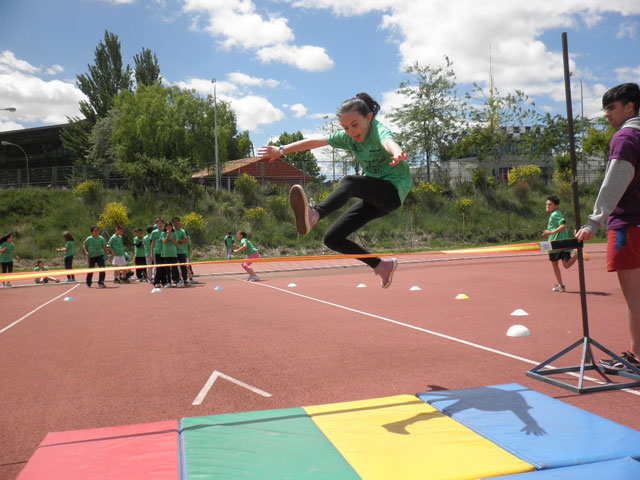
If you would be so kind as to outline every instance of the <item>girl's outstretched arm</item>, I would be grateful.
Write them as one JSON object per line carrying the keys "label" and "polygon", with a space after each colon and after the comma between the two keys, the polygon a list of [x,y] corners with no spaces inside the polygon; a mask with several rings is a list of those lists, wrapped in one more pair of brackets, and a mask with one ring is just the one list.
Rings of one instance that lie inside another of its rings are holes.
{"label": "girl's outstretched arm", "polygon": [[402,161],[408,159],[408,154],[404,153],[401,147],[391,138],[384,139],[383,145],[385,149],[392,157],[390,164],[391,166],[395,166]]}
{"label": "girl's outstretched arm", "polygon": [[[276,146],[264,146],[258,149],[258,157],[262,159],[268,159],[270,162],[275,160],[283,154],[293,153],[295,152],[314,149],[328,145],[326,139],[322,138],[316,139],[303,139],[280,147]],[[283,147],[284,152],[280,151]]]}
{"label": "girl's outstretched arm", "polygon": [[238,253],[241,252],[247,248],[247,245],[245,244],[241,246],[234,250],[234,253]]}

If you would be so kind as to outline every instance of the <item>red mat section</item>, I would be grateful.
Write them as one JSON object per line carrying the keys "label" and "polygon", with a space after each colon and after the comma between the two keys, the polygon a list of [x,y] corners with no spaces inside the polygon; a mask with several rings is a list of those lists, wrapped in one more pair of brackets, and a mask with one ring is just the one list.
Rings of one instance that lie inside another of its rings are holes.
{"label": "red mat section", "polygon": [[49,433],[42,442],[26,466],[18,477],[19,480],[37,479],[60,480],[91,480],[114,479],[123,480],[134,479],[175,480],[179,479],[178,468],[178,438],[176,421],[166,421],[146,424],[122,426],[87,430]]}

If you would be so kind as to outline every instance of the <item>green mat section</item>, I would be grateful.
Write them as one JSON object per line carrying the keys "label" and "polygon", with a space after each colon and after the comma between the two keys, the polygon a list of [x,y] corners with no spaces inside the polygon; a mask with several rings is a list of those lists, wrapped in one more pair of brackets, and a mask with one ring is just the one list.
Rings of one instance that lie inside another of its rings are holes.
{"label": "green mat section", "polygon": [[188,418],[181,420],[181,439],[183,443],[183,478],[187,480],[199,479],[321,479],[359,479],[357,475],[301,408],[295,408]]}

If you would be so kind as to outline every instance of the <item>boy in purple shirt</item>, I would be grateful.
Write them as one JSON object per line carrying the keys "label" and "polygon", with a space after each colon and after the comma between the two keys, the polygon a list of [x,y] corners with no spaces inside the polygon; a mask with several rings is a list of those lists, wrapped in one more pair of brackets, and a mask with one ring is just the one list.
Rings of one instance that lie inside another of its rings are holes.
{"label": "boy in purple shirt", "polygon": [[[611,139],[609,151],[609,160],[605,177],[587,224],[578,231],[575,236],[580,241],[586,241],[592,238],[608,216],[607,229],[607,271],[616,271],[628,309],[628,322],[631,338],[630,349],[620,356],[630,364],[640,367],[640,224],[640,116],[640,87],[634,83],[625,83],[612,88],[603,95],[603,105],[605,116],[613,128],[619,129]],[[627,369],[623,364],[613,359],[602,359],[598,364],[611,373]]]}

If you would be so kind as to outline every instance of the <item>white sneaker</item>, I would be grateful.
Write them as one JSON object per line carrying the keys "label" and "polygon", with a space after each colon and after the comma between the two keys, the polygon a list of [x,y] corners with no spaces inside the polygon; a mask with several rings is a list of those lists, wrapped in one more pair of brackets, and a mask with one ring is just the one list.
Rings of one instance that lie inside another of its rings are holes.
{"label": "white sneaker", "polygon": [[260,279],[256,276],[252,276],[247,279],[247,281],[251,282],[255,282],[259,280]]}
{"label": "white sneaker", "polygon": [[566,290],[565,286],[557,284],[557,285],[553,287],[552,291],[557,292],[565,292]]}
{"label": "white sneaker", "polygon": [[378,266],[373,270],[377,275],[381,277],[381,287],[384,289],[388,288],[392,282],[394,272],[397,267],[397,258],[392,258],[387,260],[382,259]]}

